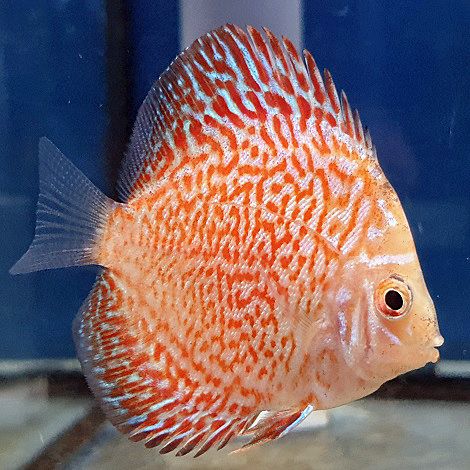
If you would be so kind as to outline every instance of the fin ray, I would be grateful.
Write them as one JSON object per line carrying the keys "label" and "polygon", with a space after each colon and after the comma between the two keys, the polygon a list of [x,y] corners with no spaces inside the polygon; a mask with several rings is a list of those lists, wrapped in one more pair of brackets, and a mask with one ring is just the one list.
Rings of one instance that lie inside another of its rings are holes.
{"label": "fin ray", "polygon": [[255,434],[250,441],[235,452],[246,450],[254,446],[282,437],[301,423],[313,410],[313,405],[307,405],[304,409],[298,410],[287,410],[270,413],[249,429],[245,431],[245,434]]}

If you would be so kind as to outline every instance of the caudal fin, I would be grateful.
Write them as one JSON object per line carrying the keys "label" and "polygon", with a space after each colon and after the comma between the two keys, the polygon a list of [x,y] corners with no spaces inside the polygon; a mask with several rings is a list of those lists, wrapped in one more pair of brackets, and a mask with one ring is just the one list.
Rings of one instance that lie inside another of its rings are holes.
{"label": "caudal fin", "polygon": [[91,264],[97,264],[96,251],[96,243],[110,210],[117,203],[107,197],[86,178],[47,138],[41,138],[39,145],[39,180],[40,192],[37,205],[37,218],[34,238],[28,250],[10,270],[11,274],[25,273],[48,269]]}

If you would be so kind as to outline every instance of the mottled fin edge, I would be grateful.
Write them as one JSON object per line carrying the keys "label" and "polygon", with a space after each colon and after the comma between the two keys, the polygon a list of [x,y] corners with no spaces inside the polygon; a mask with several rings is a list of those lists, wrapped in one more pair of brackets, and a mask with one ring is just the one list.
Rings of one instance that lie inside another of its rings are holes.
{"label": "mottled fin edge", "polygon": [[243,433],[257,418],[259,411],[250,411],[244,414],[230,412],[225,408],[219,409],[214,417],[215,402],[201,409],[189,404],[188,400],[205,394],[206,390],[198,389],[186,395],[175,390],[165,390],[153,375],[151,379],[138,365],[141,360],[138,345],[144,335],[136,336],[138,325],[133,323],[132,316],[125,309],[122,302],[123,294],[119,276],[105,267],[98,276],[93,288],[73,322],[73,335],[78,355],[87,383],[108,418],[118,430],[134,441],[144,442],[145,447],[160,447],[159,453],[175,452],[178,457],[194,452],[194,457],[200,456],[214,446],[225,447],[231,439]]}
{"label": "mottled fin edge", "polygon": [[107,197],[97,188],[46,138],[41,138],[39,144],[39,182],[40,190],[37,206],[37,218],[34,238],[27,251],[10,270],[11,274],[27,273],[41,270],[91,264],[97,264],[96,249],[95,245],[110,210],[116,203]]}
{"label": "mottled fin edge", "polygon": [[[201,64],[213,66],[211,58],[208,62],[203,57],[209,47],[213,50],[228,48],[250,74],[250,83],[255,101],[262,101],[267,87],[283,96],[296,97],[302,87],[307,97],[309,112],[317,105],[336,118],[337,125],[355,141],[364,147],[372,158],[377,156],[369,135],[365,135],[357,110],[352,111],[345,94],[341,92],[341,100],[329,70],[324,71],[323,78],[312,55],[305,49],[302,57],[288,38],[279,39],[266,27],[262,32],[250,26],[246,30],[228,23],[203,35],[177,56],[154,84],[145,99],[139,110],[128,149],[122,164],[118,182],[118,192],[121,200],[125,201],[134,194],[144,163],[152,157],[158,143],[164,140],[165,133],[181,117],[172,111],[176,102],[184,102],[189,108],[198,107],[196,101],[186,96],[179,95],[178,89],[185,80],[183,76],[187,70],[198,70],[198,77],[205,81],[202,88],[211,92],[209,99],[215,101],[216,95],[215,90]],[[231,113],[240,114],[246,112],[232,103]],[[292,88],[286,90],[285,77],[289,78]],[[227,93],[226,83],[222,82],[223,91]],[[218,74],[215,67],[212,74]],[[257,111],[250,108],[250,112]]]}
{"label": "mottled fin edge", "polygon": [[[187,395],[176,393],[166,394],[154,378],[149,380],[139,367],[140,355],[131,345],[136,344],[134,327],[130,321],[131,316],[124,310],[121,300],[123,294],[118,275],[105,268],[98,276],[94,286],[74,320],[73,335],[79,359],[88,384],[107,416],[116,427],[134,441],[142,441],[147,448],[158,447],[161,454],[172,452],[178,457],[193,453],[194,457],[199,457],[213,447],[221,449],[238,436],[252,435],[251,441],[241,448],[243,450],[283,436],[300,423],[313,409],[311,405],[300,409],[263,412],[253,409],[243,414],[239,412],[232,413],[226,408],[219,409],[215,402],[202,409],[195,408],[187,402],[191,396],[196,399],[208,390],[197,389]],[[216,417],[213,409],[218,409]]]}

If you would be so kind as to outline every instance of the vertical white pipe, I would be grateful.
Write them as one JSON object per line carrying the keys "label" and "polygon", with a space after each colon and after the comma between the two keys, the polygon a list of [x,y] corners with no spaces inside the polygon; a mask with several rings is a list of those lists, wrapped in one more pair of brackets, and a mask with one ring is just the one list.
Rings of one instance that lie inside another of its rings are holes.
{"label": "vertical white pipe", "polygon": [[272,30],[277,36],[285,35],[300,49],[302,45],[302,0],[180,0],[180,42],[181,48],[187,47],[197,38],[210,30],[227,23],[234,23],[244,28],[247,24],[259,28],[265,26]]}

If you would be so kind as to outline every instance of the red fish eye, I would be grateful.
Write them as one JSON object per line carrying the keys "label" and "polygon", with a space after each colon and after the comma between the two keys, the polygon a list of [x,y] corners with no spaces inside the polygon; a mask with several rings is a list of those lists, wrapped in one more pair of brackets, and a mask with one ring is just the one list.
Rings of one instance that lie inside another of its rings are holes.
{"label": "red fish eye", "polygon": [[412,294],[410,289],[400,277],[396,276],[392,276],[380,282],[375,291],[375,305],[379,312],[388,319],[395,319],[403,317],[410,310],[412,301]]}

